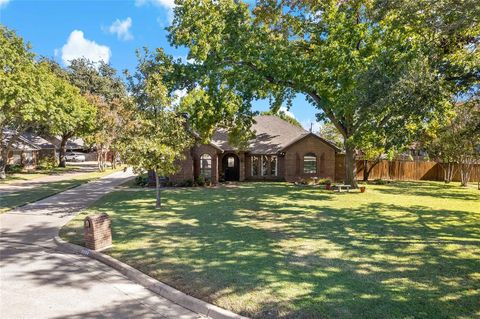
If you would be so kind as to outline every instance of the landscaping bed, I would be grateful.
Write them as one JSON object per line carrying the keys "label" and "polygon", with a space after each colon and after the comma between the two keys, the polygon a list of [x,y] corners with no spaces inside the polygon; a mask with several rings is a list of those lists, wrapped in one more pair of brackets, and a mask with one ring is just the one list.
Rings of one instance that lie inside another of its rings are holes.
{"label": "landscaping bed", "polygon": [[368,192],[337,193],[317,188],[298,187],[285,183],[241,183],[236,187],[170,189],[163,191],[164,209],[154,210],[155,197],[152,189],[124,189],[108,194],[87,211],[78,216],[62,229],[61,237],[74,243],[83,244],[82,220],[87,215],[106,211],[112,218],[114,247],[106,253],[184,292],[240,314],[257,318],[475,318],[480,312],[480,194],[478,190],[435,182],[394,182],[387,185],[368,185]]}

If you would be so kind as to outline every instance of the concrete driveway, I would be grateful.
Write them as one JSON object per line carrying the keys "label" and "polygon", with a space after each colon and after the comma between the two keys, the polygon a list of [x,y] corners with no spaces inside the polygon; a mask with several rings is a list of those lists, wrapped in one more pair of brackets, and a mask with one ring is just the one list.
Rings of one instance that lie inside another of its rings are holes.
{"label": "concrete driveway", "polygon": [[98,180],[0,215],[0,318],[7,318],[172,318],[186,319],[201,318],[201,316],[183,308],[153,293],[141,286],[132,282],[118,272],[99,262],[83,256],[64,253],[57,250],[53,238],[61,227],[80,211],[96,200],[133,176],[130,172],[118,172]]}

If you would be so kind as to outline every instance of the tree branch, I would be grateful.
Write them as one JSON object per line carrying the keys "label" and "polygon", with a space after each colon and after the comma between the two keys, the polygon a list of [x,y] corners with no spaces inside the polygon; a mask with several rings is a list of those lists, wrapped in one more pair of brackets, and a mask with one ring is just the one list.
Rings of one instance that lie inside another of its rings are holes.
{"label": "tree branch", "polygon": [[280,80],[271,75],[266,73],[258,68],[255,64],[251,62],[244,61],[234,62],[228,60],[224,62],[236,64],[240,66],[246,66],[258,74],[262,76],[269,82],[273,84],[279,85],[283,85],[304,93],[310,96],[314,100],[344,137],[347,137],[348,131],[344,124],[340,122],[330,109],[326,108],[327,101],[323,98],[315,91],[307,90],[290,80]]}

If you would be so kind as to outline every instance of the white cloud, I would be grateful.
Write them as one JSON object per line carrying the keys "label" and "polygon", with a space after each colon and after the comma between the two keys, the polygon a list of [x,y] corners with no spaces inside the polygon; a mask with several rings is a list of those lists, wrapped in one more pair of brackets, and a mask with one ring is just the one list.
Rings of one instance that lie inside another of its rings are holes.
{"label": "white cloud", "polygon": [[125,41],[133,39],[133,35],[130,31],[130,29],[132,25],[132,19],[128,16],[126,19],[122,21],[123,20],[118,19],[111,24],[108,29],[108,32],[112,34],[116,34],[118,39],[125,40]]}
{"label": "white cloud", "polygon": [[0,7],[2,7],[6,6],[9,2],[11,0],[0,0]]}
{"label": "white cloud", "polygon": [[103,61],[108,64],[111,56],[111,51],[108,46],[100,45],[95,42],[91,40],[86,39],[83,32],[79,30],[74,30],[70,34],[66,44],[61,48],[61,56],[64,64],[68,65],[70,61],[74,59],[83,57],[93,62]]}
{"label": "white cloud", "polygon": [[180,90],[175,90],[173,93],[173,105],[179,105],[180,102],[183,97],[187,95],[188,92],[187,89],[184,89]]}
{"label": "white cloud", "polygon": [[170,9],[174,8],[175,6],[174,0],[136,0],[135,3],[136,6],[141,6],[149,3],[160,6]]}
{"label": "white cloud", "polygon": [[[173,10],[175,6],[174,0],[135,0],[135,5],[137,6],[141,6],[149,4],[151,4],[162,7],[167,9],[167,19],[168,24],[172,24],[174,16]],[[162,20],[163,19],[157,18],[157,21],[163,28],[164,24]]]}
{"label": "white cloud", "polygon": [[281,106],[279,110],[279,111],[284,113],[288,116],[293,117],[291,118],[296,118],[294,114],[290,111],[286,108],[288,107],[282,106]]}

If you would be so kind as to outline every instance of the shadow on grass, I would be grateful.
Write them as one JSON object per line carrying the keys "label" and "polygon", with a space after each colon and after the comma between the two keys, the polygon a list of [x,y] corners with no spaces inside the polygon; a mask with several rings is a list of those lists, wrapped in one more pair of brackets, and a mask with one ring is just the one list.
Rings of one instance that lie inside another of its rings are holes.
{"label": "shadow on grass", "polygon": [[396,195],[400,194],[418,196],[425,196],[439,198],[450,199],[469,200],[476,201],[480,200],[480,192],[476,194],[472,192],[465,192],[463,187],[459,187],[459,183],[454,183],[446,184],[442,182],[436,182],[422,181],[418,182],[400,181],[396,181],[389,184],[383,185],[377,190],[382,193]]}
{"label": "shadow on grass", "polygon": [[[242,184],[239,188],[169,190],[164,193],[166,207],[159,211],[152,210],[153,193],[147,190],[140,192],[120,192],[107,196],[95,210],[109,212],[113,216],[114,247],[109,254],[187,293],[254,318],[438,318],[475,317],[479,313],[480,275],[480,219],[475,214],[448,207],[437,209],[421,205],[421,197],[417,204],[363,201],[360,194],[339,194],[313,189],[301,189],[285,184],[255,184]],[[78,239],[82,232],[77,223],[63,230],[63,236]],[[404,186],[389,185],[375,189],[380,192],[399,194]],[[437,186],[435,197],[450,198],[450,189],[444,190]],[[428,192],[428,185],[418,192]]]}

